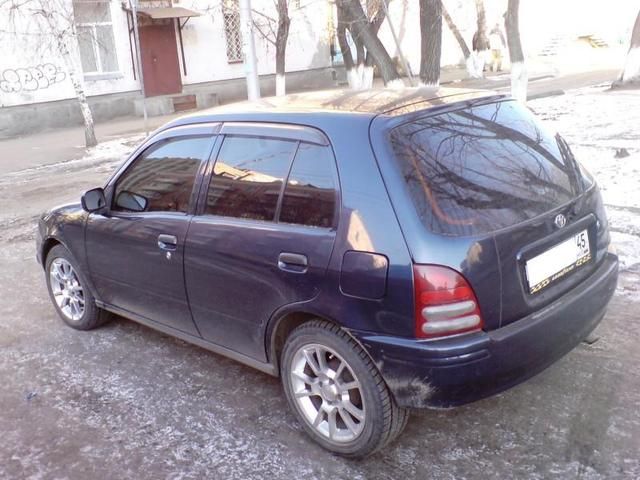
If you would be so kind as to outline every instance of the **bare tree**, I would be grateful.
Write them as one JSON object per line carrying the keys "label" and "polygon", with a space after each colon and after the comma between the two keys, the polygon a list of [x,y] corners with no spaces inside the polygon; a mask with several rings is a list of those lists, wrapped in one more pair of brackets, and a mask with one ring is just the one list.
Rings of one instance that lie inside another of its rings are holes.
{"label": "bare tree", "polygon": [[349,88],[356,89],[360,88],[356,81],[357,76],[355,63],[347,37],[348,31],[348,22],[346,18],[347,15],[342,6],[338,1],[336,4],[337,12],[337,24],[336,33],[339,47],[342,54],[343,61],[346,72]]}
{"label": "bare tree", "polygon": [[[370,20],[369,23],[372,33],[377,36],[382,25],[386,17],[386,9],[382,3],[383,0],[369,0],[368,5],[368,15]],[[374,63],[373,56],[369,51],[363,52],[361,51],[365,49],[359,49],[358,53],[361,53],[365,56],[363,64],[360,57],[358,59],[358,64],[362,88],[371,88],[373,85],[373,69]]]}
{"label": "bare tree", "polygon": [[274,4],[277,14],[277,20],[269,16],[262,12],[253,10],[260,20],[254,20],[254,25],[262,37],[274,46],[276,51],[276,96],[282,96],[286,94],[286,82],[285,78],[286,64],[286,51],[291,20],[289,14],[289,0],[274,0]]}
{"label": "bare tree", "polygon": [[486,15],[484,4],[483,0],[475,0],[477,16],[477,26],[476,31],[474,35],[473,42],[473,49],[477,51],[489,50],[489,42],[487,34]]}
{"label": "bare tree", "polygon": [[[65,72],[71,82],[80,107],[85,129],[85,143],[88,148],[97,144],[92,113],[87,101],[84,82],[77,52],[78,37],[75,25],[72,2],[61,0],[0,0],[0,8],[6,10],[12,23],[16,27],[9,33],[18,36],[30,34],[34,32],[44,40],[39,44],[48,49],[62,60]],[[20,31],[18,25],[24,26],[24,31]]]}
{"label": "bare tree", "polygon": [[[346,35],[348,30],[356,46],[358,65],[367,66],[367,57],[370,57],[369,65],[375,64],[378,68],[385,84],[389,86],[403,84],[394,62],[377,35],[378,30],[384,19],[384,13],[380,11],[380,4],[377,10],[380,14],[373,15],[372,20],[367,16],[359,0],[336,0],[336,5],[338,16],[338,26],[337,31],[339,44],[342,51],[348,76],[355,67]],[[352,88],[362,88],[362,82],[349,81]]]}
{"label": "bare tree", "polygon": [[460,47],[462,51],[463,55],[465,59],[469,57],[470,51],[468,46],[463,36],[444,5],[442,5],[442,15],[448,27],[454,36]]}
{"label": "bare tree", "polygon": [[519,0],[509,0],[507,11],[505,17],[505,23],[511,67],[511,95],[522,102],[526,104],[527,96],[527,84],[528,78],[521,43],[519,31]]}
{"label": "bare tree", "polygon": [[441,0],[420,0],[420,5],[421,53],[420,76],[421,83],[428,86],[438,86],[440,77],[441,48],[442,44],[442,4]]}
{"label": "bare tree", "polygon": [[612,87],[635,86],[640,86],[640,10],[634,24],[631,37],[629,50],[626,59],[623,71],[621,73],[619,78],[613,83]]}
{"label": "bare tree", "polygon": [[467,63],[468,67],[471,66],[473,70],[473,74],[471,76],[475,78],[482,78],[484,75],[484,68],[486,61],[487,54],[489,50],[490,46],[489,40],[487,35],[486,14],[483,0],[475,0],[477,17],[476,18],[477,23],[476,30],[472,39],[472,45],[473,53],[471,57],[472,61]]}

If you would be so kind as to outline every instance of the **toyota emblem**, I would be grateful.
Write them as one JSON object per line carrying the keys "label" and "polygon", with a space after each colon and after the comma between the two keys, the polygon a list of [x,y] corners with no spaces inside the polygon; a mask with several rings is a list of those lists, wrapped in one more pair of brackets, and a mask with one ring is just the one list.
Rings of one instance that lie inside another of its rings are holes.
{"label": "toyota emblem", "polygon": [[567,221],[566,217],[562,214],[557,214],[554,220],[554,223],[557,228],[562,228],[566,225]]}

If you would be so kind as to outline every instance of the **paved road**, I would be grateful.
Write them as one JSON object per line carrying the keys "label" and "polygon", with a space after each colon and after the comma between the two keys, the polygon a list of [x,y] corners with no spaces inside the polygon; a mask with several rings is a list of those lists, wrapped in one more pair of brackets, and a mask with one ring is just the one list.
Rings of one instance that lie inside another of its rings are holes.
{"label": "paved road", "polygon": [[277,380],[214,354],[121,319],[93,332],[76,332],[64,326],[49,303],[41,271],[34,261],[33,222],[38,212],[57,203],[78,198],[84,189],[101,184],[119,161],[109,155],[131,147],[118,144],[86,159],[0,175],[0,404],[0,478],[143,479],[178,478],[337,478],[370,479],[425,478],[448,479],[475,478],[534,478],[581,479],[640,478],[640,379],[637,319],[640,308],[637,292],[640,268],[625,271],[606,318],[596,332],[601,339],[593,345],[584,344],[539,376],[501,395],[454,410],[422,412],[413,416],[403,436],[385,451],[363,462],[348,461],[331,455],[310,443],[287,409]]}

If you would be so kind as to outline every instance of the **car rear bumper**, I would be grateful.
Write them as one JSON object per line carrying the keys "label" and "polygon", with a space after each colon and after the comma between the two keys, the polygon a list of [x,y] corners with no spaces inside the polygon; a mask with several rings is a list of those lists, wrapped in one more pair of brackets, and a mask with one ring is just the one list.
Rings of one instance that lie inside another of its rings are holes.
{"label": "car rear bumper", "polygon": [[595,272],[581,284],[553,303],[530,315],[499,329],[437,340],[427,341],[376,335],[369,332],[352,331],[374,360],[399,406],[411,408],[448,407],[475,401],[504,390],[537,374],[574,348],[598,325],[616,288],[618,273],[618,258],[610,252]]}

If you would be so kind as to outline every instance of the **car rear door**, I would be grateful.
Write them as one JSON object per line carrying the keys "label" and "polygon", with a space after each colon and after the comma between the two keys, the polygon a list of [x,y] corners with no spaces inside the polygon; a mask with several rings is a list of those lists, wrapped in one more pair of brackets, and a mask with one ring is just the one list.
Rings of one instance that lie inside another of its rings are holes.
{"label": "car rear door", "polygon": [[326,137],[318,131],[305,127],[243,123],[228,123],[223,126],[217,146],[217,157],[204,186],[198,213],[192,221],[185,248],[185,272],[188,295],[193,316],[203,338],[259,360],[266,360],[263,336],[267,322],[278,308],[292,303],[308,301],[319,293],[334,243],[338,204],[338,185],[334,157]]}
{"label": "car rear door", "polygon": [[106,188],[111,207],[106,213],[92,213],[87,221],[85,243],[91,277],[100,297],[107,305],[177,329],[193,335],[199,335],[191,316],[185,291],[183,266],[184,244],[195,207],[199,187],[214,141],[214,127],[182,127],[166,133],[150,143],[121,172],[117,173]]}

